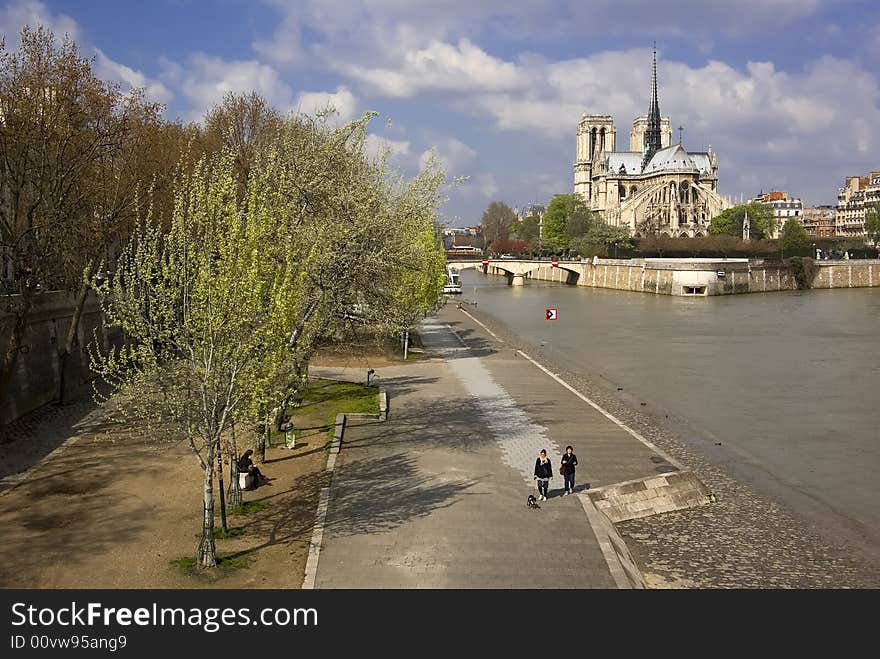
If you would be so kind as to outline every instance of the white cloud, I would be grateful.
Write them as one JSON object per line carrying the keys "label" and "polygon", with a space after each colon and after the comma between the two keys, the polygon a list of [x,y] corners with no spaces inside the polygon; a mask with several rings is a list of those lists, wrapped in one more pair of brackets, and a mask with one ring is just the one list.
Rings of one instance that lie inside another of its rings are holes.
{"label": "white cloud", "polygon": [[365,150],[368,156],[374,159],[378,157],[382,152],[387,150],[392,159],[400,159],[410,155],[411,147],[410,141],[404,140],[393,140],[385,138],[369,133],[366,138]]}
{"label": "white cloud", "polygon": [[13,0],[4,8],[0,8],[0,37],[5,38],[8,45],[17,43],[17,36],[22,26],[27,25],[33,28],[42,25],[53,32],[59,40],[66,34],[79,43],[81,31],[76,21],[65,14],[52,14],[44,4],[38,0]]}
{"label": "white cloud", "polygon": [[405,53],[399,71],[381,68],[370,69],[354,66],[349,69],[350,74],[376,89],[379,93],[390,96],[410,96],[426,90],[465,92],[478,90],[497,91],[507,91],[521,89],[529,79],[516,65],[491,56],[465,38],[453,45],[433,40],[427,47]]}
{"label": "white cloud", "polygon": [[149,78],[141,72],[111,59],[100,49],[86,41],[78,24],[74,19],[64,14],[53,14],[40,0],[13,0],[4,8],[0,8],[0,36],[4,37],[9,45],[17,47],[18,40],[17,36],[22,26],[27,25],[34,28],[40,24],[53,33],[58,42],[66,35],[75,41],[80,52],[84,57],[94,52],[93,74],[104,81],[118,83],[126,91],[132,87],[143,88],[149,100],[166,104],[174,95],[159,81]]}
{"label": "white cloud", "polygon": [[96,49],[96,55],[93,69],[96,76],[104,80],[118,83],[127,88],[143,88],[148,99],[160,103],[168,103],[173,97],[172,92],[161,82],[149,78],[142,73],[107,57],[100,49]]}
{"label": "white cloud", "polygon": [[430,149],[423,152],[419,159],[419,167],[424,168],[432,152],[433,152],[443,165],[448,178],[471,175],[477,160],[477,151],[455,138],[447,137],[440,140]]}
{"label": "white cloud", "polygon": [[292,108],[293,93],[289,85],[284,82],[277,71],[272,67],[254,60],[229,60],[201,53],[193,54],[182,64],[165,59],[161,60],[163,71],[161,78],[163,82],[176,89],[190,102],[191,109],[189,119],[198,121],[210,107],[219,103],[227,93],[247,93],[254,91],[264,97],[268,103],[284,113]]}
{"label": "white cloud", "polygon": [[304,92],[299,94],[294,104],[297,109],[306,114],[313,114],[330,106],[336,111],[338,121],[343,123],[353,119],[356,115],[358,99],[346,86],[338,86],[335,92]]}
{"label": "white cloud", "polygon": [[[301,41],[301,27],[299,13],[295,11],[285,12],[281,22],[276,29],[271,39],[257,39],[252,44],[254,50],[267,60],[286,66],[302,63],[305,55]],[[283,2],[276,3],[283,11],[286,6]]]}

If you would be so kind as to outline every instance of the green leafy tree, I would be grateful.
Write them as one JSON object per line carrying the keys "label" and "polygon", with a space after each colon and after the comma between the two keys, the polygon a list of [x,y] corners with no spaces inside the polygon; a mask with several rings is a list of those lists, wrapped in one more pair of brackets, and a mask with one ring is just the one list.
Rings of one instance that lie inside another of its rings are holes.
{"label": "green leafy tree", "polygon": [[880,204],[876,204],[866,209],[866,215],[865,224],[868,237],[873,243],[875,250],[880,240]]}
{"label": "green leafy tree", "polygon": [[751,239],[762,239],[771,237],[776,230],[776,220],[774,216],[772,207],[766,204],[758,203],[750,203],[732,207],[723,211],[710,222],[709,233],[716,235],[725,234],[740,238],[742,237],[744,217],[748,214]]}
{"label": "green leafy tree", "polygon": [[409,183],[390,178],[386,156],[371,162],[364,153],[369,115],[340,127],[331,129],[324,118],[291,117],[256,154],[243,189],[235,151],[227,146],[218,157],[205,157],[193,171],[180,170],[174,212],[168,222],[149,212],[126,246],[111,279],[97,288],[108,323],[123,330],[128,342],[119,349],[101,353],[99,342],[93,342],[93,368],[115,388],[114,408],[122,419],[139,422],[144,431],[163,429],[165,436],[185,438],[203,474],[203,527],[199,550],[199,566],[216,566],[213,526],[215,465],[223,449],[222,439],[235,420],[252,425],[259,419],[265,421],[302,387],[317,341],[333,333],[353,304],[361,305],[390,327],[406,326],[438,296],[444,257],[436,238],[435,223],[443,172],[431,164]]}
{"label": "green leafy tree", "polygon": [[566,194],[564,195],[555,195],[548,206],[543,219],[543,241],[553,248],[560,249],[568,248],[573,237],[579,237],[588,231],[594,222],[592,211],[587,206],[579,194]]}
{"label": "green leafy tree", "polygon": [[810,237],[801,223],[797,218],[791,217],[783,226],[779,236],[778,243],[783,255],[786,251],[792,252],[804,249],[810,245]]}
{"label": "green leafy tree", "polygon": [[595,221],[586,234],[572,241],[571,248],[584,257],[590,257],[594,255],[603,256],[615,256],[618,250],[632,248],[633,244],[627,227],[611,226],[601,221]]}
{"label": "green leafy tree", "polygon": [[540,238],[540,218],[534,214],[525,218],[520,224],[517,231],[517,238],[527,241],[533,246],[537,243]]}

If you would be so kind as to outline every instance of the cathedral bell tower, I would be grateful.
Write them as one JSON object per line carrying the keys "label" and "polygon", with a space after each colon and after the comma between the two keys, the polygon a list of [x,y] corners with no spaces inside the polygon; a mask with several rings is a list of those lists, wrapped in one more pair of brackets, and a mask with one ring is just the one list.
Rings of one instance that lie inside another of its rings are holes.
{"label": "cathedral bell tower", "polygon": [[584,114],[579,122],[577,132],[577,154],[574,169],[575,192],[581,195],[585,201],[589,204],[594,191],[591,180],[596,169],[597,160],[604,158],[604,154],[616,151],[616,134],[612,115],[590,115]]}

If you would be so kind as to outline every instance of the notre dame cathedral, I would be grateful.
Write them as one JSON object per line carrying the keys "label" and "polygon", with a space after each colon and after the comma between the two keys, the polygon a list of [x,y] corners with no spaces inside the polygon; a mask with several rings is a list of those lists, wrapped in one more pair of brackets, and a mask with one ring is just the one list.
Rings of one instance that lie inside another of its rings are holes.
{"label": "notre dame cathedral", "polygon": [[577,160],[574,166],[574,191],[582,196],[590,207],[601,215],[609,225],[628,226],[633,236],[664,235],[675,237],[699,237],[707,234],[709,222],[730,204],[717,193],[717,159],[710,146],[706,152],[687,152],[681,143],[671,144],[671,125],[668,117],[661,117],[658,100],[656,51],[653,62],[651,102],[648,114],[635,119],[632,125],[629,151],[618,151],[613,117],[609,115],[583,115],[577,128]]}

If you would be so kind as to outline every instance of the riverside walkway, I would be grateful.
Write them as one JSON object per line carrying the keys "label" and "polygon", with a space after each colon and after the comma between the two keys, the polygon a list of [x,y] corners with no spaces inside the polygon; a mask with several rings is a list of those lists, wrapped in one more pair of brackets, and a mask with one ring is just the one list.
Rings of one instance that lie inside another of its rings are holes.
{"label": "riverside walkway", "polygon": [[[522,353],[516,352],[462,312],[449,307],[423,323],[420,333],[431,360],[379,370],[379,383],[390,395],[387,422],[349,422],[336,463],[321,531],[315,574],[305,577],[317,588],[604,588],[631,587],[598,514],[584,489],[646,477],[678,468],[672,460],[587,403]],[[555,469],[548,500],[537,511],[526,508],[527,494],[535,492],[531,471],[541,448],[546,449]],[[570,443],[578,457],[576,496],[562,496],[559,456]],[[311,374],[363,381],[363,370],[315,367]]]}

